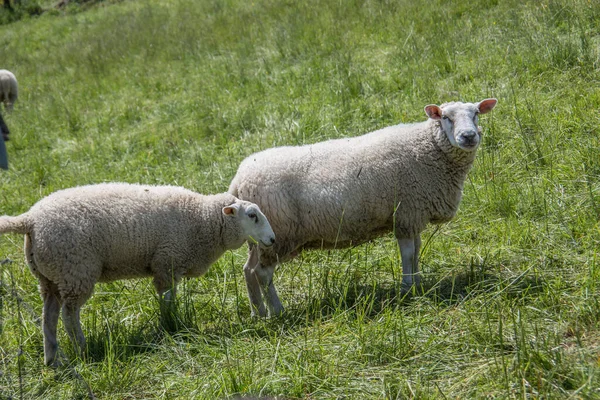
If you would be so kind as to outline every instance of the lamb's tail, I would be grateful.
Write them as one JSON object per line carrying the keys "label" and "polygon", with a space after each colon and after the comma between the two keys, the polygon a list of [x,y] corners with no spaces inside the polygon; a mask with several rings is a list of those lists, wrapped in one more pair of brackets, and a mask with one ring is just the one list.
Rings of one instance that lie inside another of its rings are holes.
{"label": "lamb's tail", "polygon": [[23,215],[12,217],[14,216],[0,216],[0,234],[9,233],[13,233],[26,234],[30,232],[31,227],[28,220],[24,213]]}

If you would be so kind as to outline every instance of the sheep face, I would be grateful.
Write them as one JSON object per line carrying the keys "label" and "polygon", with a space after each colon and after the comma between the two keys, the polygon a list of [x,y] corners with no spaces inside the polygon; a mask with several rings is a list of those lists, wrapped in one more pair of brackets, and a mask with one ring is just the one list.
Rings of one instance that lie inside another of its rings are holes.
{"label": "sheep face", "polygon": [[460,148],[466,151],[475,151],[481,140],[481,131],[478,125],[478,115],[487,113],[493,109],[497,103],[497,99],[487,99],[477,103],[468,103],[454,102],[445,104],[441,106],[433,105],[429,105],[425,107],[426,114],[433,120],[439,121],[441,128],[444,132],[452,146]]}
{"label": "sheep face", "polygon": [[273,245],[275,241],[275,235],[268,220],[256,204],[245,201],[240,201],[223,208],[223,213],[226,217],[237,218],[240,229],[240,233],[243,239],[255,244],[258,244],[264,247],[269,247]]}

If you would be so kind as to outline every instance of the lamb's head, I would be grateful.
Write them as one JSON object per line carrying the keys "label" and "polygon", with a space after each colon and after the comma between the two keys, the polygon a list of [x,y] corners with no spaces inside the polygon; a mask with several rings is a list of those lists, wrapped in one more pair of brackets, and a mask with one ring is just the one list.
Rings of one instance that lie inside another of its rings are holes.
{"label": "lamb's head", "polygon": [[497,100],[493,98],[489,98],[477,103],[470,103],[454,102],[442,104],[441,106],[433,105],[426,105],[425,111],[429,118],[439,122],[440,127],[444,132],[452,146],[460,148],[466,151],[473,151],[477,149],[481,139],[481,132],[478,123],[478,115],[487,113],[495,107]]}
{"label": "lamb's head", "polygon": [[257,205],[249,201],[236,200],[236,202],[223,208],[222,211],[226,218],[234,218],[238,232],[238,236],[242,243],[246,241],[265,247],[269,247],[273,245],[275,241],[275,235],[268,220]]}

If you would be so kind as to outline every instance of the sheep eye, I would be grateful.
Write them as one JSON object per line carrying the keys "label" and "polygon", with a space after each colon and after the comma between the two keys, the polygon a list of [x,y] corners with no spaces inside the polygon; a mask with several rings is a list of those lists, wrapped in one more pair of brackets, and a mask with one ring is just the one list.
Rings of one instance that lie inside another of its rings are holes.
{"label": "sheep eye", "polygon": [[444,115],[443,117],[442,115],[442,118],[443,120],[451,122],[449,118],[449,117]]}
{"label": "sheep eye", "polygon": [[258,222],[258,217],[256,213],[251,213],[249,215],[248,213],[248,217],[251,219],[254,219],[257,224]]}

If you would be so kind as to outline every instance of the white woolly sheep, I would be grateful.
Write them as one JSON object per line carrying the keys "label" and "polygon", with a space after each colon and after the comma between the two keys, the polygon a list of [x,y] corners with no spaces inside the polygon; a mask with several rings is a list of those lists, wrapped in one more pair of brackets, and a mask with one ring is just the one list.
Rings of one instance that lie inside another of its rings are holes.
{"label": "white woolly sheep", "polygon": [[11,111],[17,99],[18,95],[18,86],[17,81],[15,75],[11,72],[4,69],[0,69],[0,102],[3,102],[7,111]]}
{"label": "white woolly sheep", "polygon": [[85,347],[85,340],[80,324],[80,308],[92,294],[95,283],[150,276],[163,304],[172,304],[177,284],[184,277],[201,276],[226,250],[239,248],[247,239],[264,246],[271,246],[276,238],[265,216],[255,204],[240,200],[228,193],[206,196],[179,187],[167,186],[148,186],[118,183],[109,183],[66,189],[54,193],[37,202],[28,212],[16,217],[0,216],[0,233],[25,233],[25,256],[30,269],[39,280],[43,306],[44,359],[46,365],[55,364],[57,350],[56,329],[61,305],[65,329],[81,355]]}
{"label": "white woolly sheep", "polygon": [[270,315],[279,314],[284,310],[272,280],[276,264],[290,259],[304,249],[343,248],[359,244],[389,232],[394,231],[401,253],[403,275],[402,286],[403,292],[420,282],[418,259],[421,243],[420,234],[428,223],[442,223],[454,218],[461,198],[464,180],[473,163],[480,138],[478,115],[491,111],[497,103],[497,99],[487,99],[475,104],[456,102],[424,107],[429,119],[423,123],[395,125],[358,137],[333,140],[303,146],[273,148],[249,156],[241,163],[228,191],[239,198],[256,203],[268,218],[278,239],[276,245],[266,250],[250,245],[248,259],[243,268],[253,315],[266,316],[266,311],[261,294],[265,297]]}

